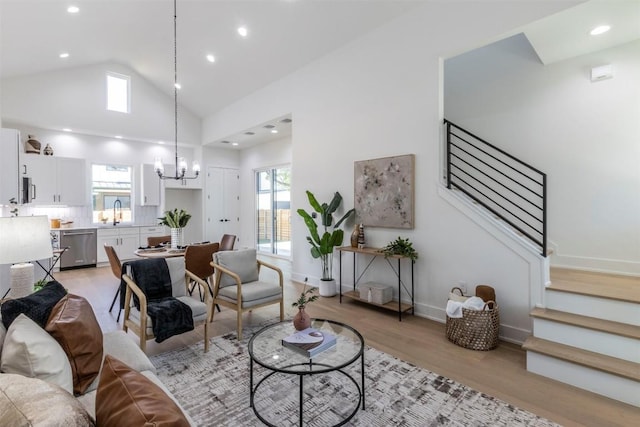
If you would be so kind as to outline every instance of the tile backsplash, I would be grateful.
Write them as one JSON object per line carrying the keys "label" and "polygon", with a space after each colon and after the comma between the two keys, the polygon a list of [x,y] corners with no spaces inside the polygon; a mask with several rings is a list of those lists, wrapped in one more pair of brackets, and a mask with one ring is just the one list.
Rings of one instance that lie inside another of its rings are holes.
{"label": "tile backsplash", "polygon": [[[47,215],[50,219],[54,218],[58,218],[64,221],[73,221],[73,227],[83,227],[96,226],[97,224],[92,223],[92,208],[87,206],[71,207],[49,207],[29,206],[21,205],[19,208],[19,216],[42,215]],[[152,206],[135,206],[134,211],[135,225],[154,225],[158,223],[158,207]],[[3,208],[2,216],[10,216],[9,208]]]}

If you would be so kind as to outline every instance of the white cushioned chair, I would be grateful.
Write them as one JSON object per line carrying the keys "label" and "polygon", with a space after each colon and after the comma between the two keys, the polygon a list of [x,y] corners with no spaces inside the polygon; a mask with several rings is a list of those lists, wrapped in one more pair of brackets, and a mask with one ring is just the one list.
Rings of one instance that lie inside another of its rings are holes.
{"label": "white cushioned chair", "polygon": [[[242,339],[242,314],[247,311],[251,311],[258,308],[273,304],[280,304],[280,321],[284,319],[283,273],[279,268],[257,259],[256,249],[245,249],[236,251],[220,251],[213,254],[213,260],[211,264],[215,270],[213,298],[213,304],[217,304],[237,311],[237,330],[238,340]],[[274,270],[278,275],[278,283],[275,283],[259,280],[260,266]],[[211,311],[211,321],[215,312]]]}
{"label": "white cushioned chair", "polygon": [[[211,311],[212,307],[209,296],[209,287],[207,283],[186,269],[184,258],[180,257],[166,258],[171,280],[172,296],[189,306],[192,312],[194,325],[204,324],[204,350],[208,353],[209,345],[209,335],[208,320],[212,318]],[[144,292],[134,282],[129,271],[123,271],[123,279],[126,283],[126,291],[125,295],[123,328],[125,332],[130,328],[140,339],[140,347],[144,352],[146,348],[146,341],[155,337],[151,318],[147,315],[147,298]],[[188,283],[196,284],[201,287],[203,300],[191,297],[188,293]],[[140,301],[140,311],[135,307],[132,296],[134,293]]]}

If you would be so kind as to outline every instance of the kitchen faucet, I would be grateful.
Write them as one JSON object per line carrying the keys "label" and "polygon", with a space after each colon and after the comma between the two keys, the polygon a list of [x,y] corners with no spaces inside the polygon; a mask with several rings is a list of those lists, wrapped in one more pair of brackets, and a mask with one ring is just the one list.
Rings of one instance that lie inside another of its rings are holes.
{"label": "kitchen faucet", "polygon": [[122,213],[122,204],[120,200],[118,199],[117,198],[114,202],[113,209],[113,217],[114,217],[113,221],[113,225],[116,226],[120,221],[117,220],[116,210],[116,206],[118,206],[120,211],[120,216]]}

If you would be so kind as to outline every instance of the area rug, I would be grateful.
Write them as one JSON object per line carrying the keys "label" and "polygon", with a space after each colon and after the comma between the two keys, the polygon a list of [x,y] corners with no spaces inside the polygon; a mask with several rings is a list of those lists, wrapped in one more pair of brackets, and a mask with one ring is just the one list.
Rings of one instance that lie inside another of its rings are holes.
{"label": "area rug", "polygon": [[[556,424],[488,395],[481,393],[447,378],[405,362],[368,346],[365,351],[366,410],[360,409],[347,425],[365,426],[558,426]],[[263,426],[249,406],[249,359],[247,344],[250,336],[247,332],[240,343],[234,333],[210,339],[210,351],[204,354],[202,343],[152,357],[158,376],[179,401],[198,426]],[[330,426],[336,424],[353,410],[358,395],[353,384],[341,374],[305,376],[304,426]],[[265,382],[256,395],[255,402],[260,414],[271,423],[278,426],[298,426],[298,378],[278,373]],[[360,378],[360,363],[356,362],[349,372],[356,378]],[[266,371],[259,367],[255,375],[262,378]]]}

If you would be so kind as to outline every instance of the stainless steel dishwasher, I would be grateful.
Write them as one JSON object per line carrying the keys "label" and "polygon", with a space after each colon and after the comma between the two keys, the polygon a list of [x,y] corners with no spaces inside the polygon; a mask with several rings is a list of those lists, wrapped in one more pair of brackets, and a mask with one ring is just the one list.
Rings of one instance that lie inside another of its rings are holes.
{"label": "stainless steel dishwasher", "polygon": [[60,270],[66,270],[76,268],[95,267],[97,262],[97,229],[71,229],[69,230],[60,230],[60,248],[67,248],[60,260]]}

